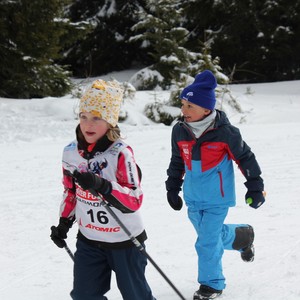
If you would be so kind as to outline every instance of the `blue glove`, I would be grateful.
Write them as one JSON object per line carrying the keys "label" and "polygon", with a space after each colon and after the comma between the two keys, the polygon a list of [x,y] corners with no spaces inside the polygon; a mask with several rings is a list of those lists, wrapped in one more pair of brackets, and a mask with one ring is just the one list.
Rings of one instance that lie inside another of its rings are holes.
{"label": "blue glove", "polygon": [[245,184],[248,190],[245,196],[246,205],[247,204],[251,207],[256,209],[260,207],[265,201],[265,197],[264,186],[263,181],[261,177],[259,177],[254,179],[248,180]]}
{"label": "blue glove", "polygon": [[183,202],[180,196],[179,195],[179,191],[177,190],[171,190],[167,192],[167,199],[170,206],[175,210],[181,210],[182,206],[183,206]]}

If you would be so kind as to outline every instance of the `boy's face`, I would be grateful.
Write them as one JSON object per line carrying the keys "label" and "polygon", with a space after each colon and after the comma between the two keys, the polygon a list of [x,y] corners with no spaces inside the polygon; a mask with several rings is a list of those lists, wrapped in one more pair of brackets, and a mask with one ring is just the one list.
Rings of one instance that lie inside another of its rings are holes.
{"label": "boy's face", "polygon": [[94,114],[87,112],[82,112],[79,114],[80,122],[80,128],[85,139],[87,143],[92,144],[105,135],[109,128],[109,124],[104,120],[99,117],[94,115]]}
{"label": "boy's face", "polygon": [[181,111],[185,121],[188,122],[194,122],[202,120],[208,115],[210,114],[211,110],[207,109],[192,103],[186,100],[181,99],[181,104],[182,102]]}

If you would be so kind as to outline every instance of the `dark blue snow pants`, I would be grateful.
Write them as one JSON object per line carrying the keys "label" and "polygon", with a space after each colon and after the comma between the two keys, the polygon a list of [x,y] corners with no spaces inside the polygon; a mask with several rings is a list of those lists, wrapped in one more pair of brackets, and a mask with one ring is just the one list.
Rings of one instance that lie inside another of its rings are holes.
{"label": "dark blue snow pants", "polygon": [[111,274],[114,270],[116,277],[116,282],[124,300],[155,300],[145,277],[145,269],[147,262],[146,256],[135,246],[124,249],[106,249],[92,246],[81,240],[77,240],[77,251],[75,252],[74,267],[74,278],[73,289],[70,294],[73,300],[103,300],[108,299],[103,295],[110,290]]}

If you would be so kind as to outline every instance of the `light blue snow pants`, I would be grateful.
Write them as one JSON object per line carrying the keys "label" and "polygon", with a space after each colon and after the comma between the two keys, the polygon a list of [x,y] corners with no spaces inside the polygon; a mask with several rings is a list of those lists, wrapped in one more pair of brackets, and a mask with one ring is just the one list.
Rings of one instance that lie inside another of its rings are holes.
{"label": "light blue snow pants", "polygon": [[225,279],[222,268],[222,256],[225,250],[234,250],[232,246],[236,235],[234,230],[238,227],[244,227],[249,225],[241,224],[223,224],[228,212],[228,207],[216,207],[213,208],[202,210],[192,208],[188,208],[188,215],[197,233],[197,238],[195,246],[198,256],[198,282],[203,285],[206,285],[218,290],[223,290],[225,287]]}

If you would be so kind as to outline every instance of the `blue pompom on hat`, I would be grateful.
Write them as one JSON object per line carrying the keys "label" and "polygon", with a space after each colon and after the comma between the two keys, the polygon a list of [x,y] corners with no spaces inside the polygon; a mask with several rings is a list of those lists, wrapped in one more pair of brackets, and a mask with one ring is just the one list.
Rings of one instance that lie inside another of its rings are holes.
{"label": "blue pompom on hat", "polygon": [[214,110],[216,102],[215,91],[216,85],[217,87],[217,82],[215,77],[211,71],[205,70],[197,75],[193,83],[185,88],[181,93],[180,98],[202,107],[210,110]]}

